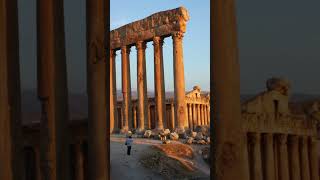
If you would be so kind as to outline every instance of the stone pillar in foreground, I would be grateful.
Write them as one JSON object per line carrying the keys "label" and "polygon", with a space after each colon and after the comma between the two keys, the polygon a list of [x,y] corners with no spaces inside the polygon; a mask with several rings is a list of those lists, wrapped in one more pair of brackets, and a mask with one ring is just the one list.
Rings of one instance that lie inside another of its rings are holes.
{"label": "stone pillar in foreground", "polygon": [[311,176],[311,180],[319,180],[319,158],[318,153],[319,155],[318,149],[318,145],[317,138],[315,137],[310,137],[309,142],[310,142],[309,147],[309,153]]}
{"label": "stone pillar in foreground", "polygon": [[279,155],[279,176],[280,180],[289,180],[289,173],[288,156],[287,139],[287,135],[285,134],[279,134],[277,137],[278,142],[279,146],[278,145]]}
{"label": "stone pillar in foreground", "polygon": [[122,133],[126,133],[129,129],[129,122],[133,121],[132,120],[129,112],[131,107],[131,89],[129,84],[130,82],[130,67],[129,58],[130,48],[126,46],[122,46],[121,49],[122,69],[122,90],[123,96],[122,103],[123,115],[122,113],[123,121],[123,126],[121,130]]}
{"label": "stone pillar in foreground", "polygon": [[264,133],[262,139],[264,146],[264,151],[263,155],[265,163],[264,172],[265,180],[274,180],[275,178],[275,167],[274,155],[273,138],[273,134],[269,133],[265,134]]}
{"label": "stone pillar in foreground", "polygon": [[145,125],[147,118],[147,95],[146,88],[147,90],[146,77],[146,62],[145,55],[146,43],[142,41],[138,41],[136,44],[137,54],[137,79],[138,99],[138,119],[139,125],[137,131],[142,133],[145,129]]}
{"label": "stone pillar in foreground", "polygon": [[164,128],[165,112],[165,94],[164,77],[163,60],[162,49],[163,43],[163,39],[159,37],[155,37],[153,38],[154,52],[154,73],[155,93],[156,113],[157,119],[155,129],[160,130]]}
{"label": "stone pillar in foreground", "polygon": [[174,67],[174,86],[175,116],[175,122],[177,133],[184,132],[185,121],[186,119],[186,112],[185,114],[186,109],[185,96],[185,86],[184,71],[183,50],[183,45],[182,41],[183,37],[183,33],[181,32],[175,32],[172,34],[173,44],[173,55],[174,63],[173,61]]}
{"label": "stone pillar in foreground", "polygon": [[212,79],[211,88],[214,89],[213,96],[215,97],[213,100],[214,106],[213,129],[215,140],[212,144],[212,172],[211,179],[228,180],[249,180],[249,173],[247,161],[245,158],[247,153],[245,141],[246,135],[242,128],[243,122],[241,118],[240,93],[240,77],[238,57],[237,36],[235,9],[234,0],[212,0],[213,6],[211,19],[212,27],[212,52],[211,75]]}
{"label": "stone pillar in foreground", "polygon": [[88,123],[88,161],[89,179],[98,180],[105,180],[109,179],[108,167],[109,165],[109,151],[107,142],[110,136],[109,123],[110,123],[107,118],[107,84],[106,76],[107,78],[106,67],[107,67],[106,60],[106,51],[105,53],[106,45],[106,36],[107,19],[106,14],[107,3],[103,0],[87,0],[86,6],[87,12],[87,76],[88,108],[89,106]]}
{"label": "stone pillar in foreground", "polygon": [[74,146],[75,154],[75,179],[78,180],[84,180],[84,154],[81,142],[77,142]]}
{"label": "stone pillar in foreground", "polygon": [[19,55],[18,11],[17,0],[0,0],[0,179],[7,180],[17,180],[24,179],[23,154],[21,121],[20,78]]}
{"label": "stone pillar in foreground", "polygon": [[300,180],[301,176],[300,171],[299,152],[299,140],[298,136],[294,135],[290,135],[288,138],[288,143],[289,147],[288,152],[289,150],[289,168],[290,176],[291,180]]}
{"label": "stone pillar in foreground", "polygon": [[65,180],[70,179],[69,150],[67,124],[69,119],[68,112],[68,99],[67,76],[67,72],[65,52],[64,17],[63,6],[63,0],[37,0],[37,47],[38,55],[37,60],[38,65],[37,66],[38,70],[37,74],[38,82],[38,97],[42,105],[42,112],[40,126],[40,151],[42,179],[59,180]]}
{"label": "stone pillar in foreground", "polygon": [[261,153],[260,134],[258,133],[249,133],[249,141],[251,152],[250,150],[251,162],[251,178],[249,179],[256,180],[260,180],[263,178],[262,173],[263,173],[262,168]]}
{"label": "stone pillar in foreground", "polygon": [[116,130],[117,130],[116,122],[117,118],[117,107],[116,105],[117,101],[116,82],[116,67],[115,63],[116,59],[116,51],[114,50],[110,50],[110,88],[110,133],[112,133]]}
{"label": "stone pillar in foreground", "polygon": [[137,108],[136,104],[134,104],[132,110],[133,108],[133,127],[134,129],[137,128]]}
{"label": "stone pillar in foreground", "polygon": [[308,137],[304,136],[300,137],[300,156],[301,174],[301,179],[304,180],[309,180],[310,178],[309,158],[308,153]]}

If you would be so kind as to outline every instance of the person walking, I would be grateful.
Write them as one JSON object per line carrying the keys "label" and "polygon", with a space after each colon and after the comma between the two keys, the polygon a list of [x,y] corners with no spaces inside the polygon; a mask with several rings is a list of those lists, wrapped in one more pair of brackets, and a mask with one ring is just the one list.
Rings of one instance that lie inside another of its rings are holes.
{"label": "person walking", "polygon": [[133,141],[131,134],[127,139],[126,138],[125,144],[127,147],[127,155],[130,155],[131,149],[131,148]]}

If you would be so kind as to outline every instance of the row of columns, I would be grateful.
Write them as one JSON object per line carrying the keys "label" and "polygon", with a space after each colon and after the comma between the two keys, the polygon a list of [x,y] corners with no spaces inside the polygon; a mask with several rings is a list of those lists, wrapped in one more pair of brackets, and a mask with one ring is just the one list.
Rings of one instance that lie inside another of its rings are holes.
{"label": "row of columns", "polygon": [[250,179],[255,180],[261,179],[272,180],[315,180],[319,180],[318,158],[317,153],[317,141],[316,137],[300,136],[295,135],[279,134],[275,135],[271,134],[249,133],[248,136],[249,170],[250,168]]}
{"label": "row of columns", "polygon": [[[172,35],[173,42],[174,86],[175,98],[174,103],[176,108],[174,112],[176,121],[175,127],[178,129],[183,131],[186,126],[186,117],[185,88],[183,54],[182,44],[183,34],[182,32],[174,32]],[[166,124],[166,118],[165,113],[166,109],[165,102],[165,93],[163,61],[163,37],[153,37],[154,55],[155,100],[156,106],[156,122],[155,129],[159,130],[164,129],[164,125]],[[138,90],[137,117],[138,131],[144,131],[149,123],[147,107],[147,93],[146,70],[146,58],[145,56],[146,44],[145,40],[136,42],[137,58],[137,86]],[[121,132],[125,132],[129,130],[129,124],[134,120],[132,114],[131,90],[130,63],[129,57],[130,51],[130,46],[123,46],[120,48],[121,52],[122,88],[122,94],[123,98],[122,103],[122,117]],[[110,81],[111,85],[110,96],[110,132],[114,132],[116,130],[115,126],[116,116],[116,101],[117,103],[116,94],[116,71],[115,64],[116,50],[110,50],[110,65],[112,66],[110,69]]]}

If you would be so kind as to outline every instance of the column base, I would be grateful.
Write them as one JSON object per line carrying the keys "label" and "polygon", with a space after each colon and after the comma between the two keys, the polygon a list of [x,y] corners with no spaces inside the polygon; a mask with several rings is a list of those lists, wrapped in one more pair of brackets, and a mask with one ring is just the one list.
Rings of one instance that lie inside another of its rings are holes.
{"label": "column base", "polygon": [[124,127],[120,130],[120,134],[127,134],[129,130],[129,128],[128,127]]}

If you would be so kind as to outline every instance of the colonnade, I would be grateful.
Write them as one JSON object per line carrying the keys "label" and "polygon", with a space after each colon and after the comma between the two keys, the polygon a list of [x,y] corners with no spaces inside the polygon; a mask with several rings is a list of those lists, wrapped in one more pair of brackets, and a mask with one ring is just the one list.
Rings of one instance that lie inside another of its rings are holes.
{"label": "colonnade", "polygon": [[248,133],[248,147],[249,161],[250,179],[255,180],[259,179],[274,180],[311,180],[319,180],[318,157],[317,151],[318,147],[316,137],[301,135],[282,134],[262,133]]}
{"label": "colonnade", "polygon": [[[121,112],[121,132],[127,132],[132,126],[129,124],[136,124],[137,131],[143,131],[149,126],[148,123],[147,89],[146,76],[146,59],[145,54],[147,41],[139,41],[135,44],[137,52],[137,82],[138,100],[134,109],[133,106],[131,96],[130,68],[129,57],[131,46],[129,45],[122,46],[120,49],[121,53],[122,88],[122,98],[123,96]],[[183,32],[175,32],[171,34],[173,40],[174,64],[174,88],[175,96],[174,107],[179,107],[174,109],[176,122],[175,120],[175,128],[182,130],[184,130],[186,126],[185,125],[186,118],[185,88],[182,41],[183,37]],[[163,43],[164,37],[157,36],[153,38],[154,55],[155,93],[156,120],[155,129],[159,130],[164,129],[166,122],[165,90],[164,81],[163,56]],[[117,121],[116,102],[116,85],[115,58],[117,49],[112,49],[110,52],[110,62],[112,71],[110,73],[111,88],[110,109],[111,112],[110,117],[110,131],[112,132],[116,130],[115,121]],[[133,113],[137,115],[135,117]]]}

